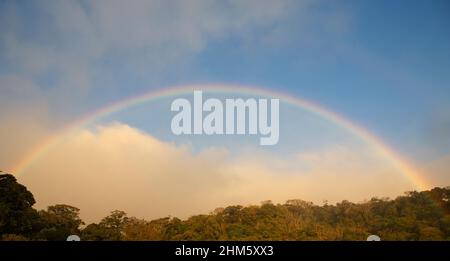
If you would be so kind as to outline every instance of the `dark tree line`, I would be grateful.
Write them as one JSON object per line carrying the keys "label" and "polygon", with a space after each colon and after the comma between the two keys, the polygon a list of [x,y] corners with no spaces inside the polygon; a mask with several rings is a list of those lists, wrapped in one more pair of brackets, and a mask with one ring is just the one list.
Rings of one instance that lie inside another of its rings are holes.
{"label": "dark tree line", "polygon": [[99,222],[90,224],[86,226],[79,216],[79,208],[63,204],[50,206],[45,210],[38,211],[33,208],[35,201],[33,195],[10,174],[1,174],[0,179],[0,239],[5,240],[65,240],[69,234],[79,234],[83,240],[365,240],[369,234],[377,234],[384,240],[450,240],[450,188],[435,188],[429,191],[409,192],[392,200],[374,198],[361,204],[343,201],[334,205],[327,204],[320,206],[301,200],[289,200],[284,204],[273,204],[267,201],[258,206],[232,206],[217,209],[208,215],[197,215],[184,220],[167,217],[149,221],[127,216],[125,212],[116,210]]}

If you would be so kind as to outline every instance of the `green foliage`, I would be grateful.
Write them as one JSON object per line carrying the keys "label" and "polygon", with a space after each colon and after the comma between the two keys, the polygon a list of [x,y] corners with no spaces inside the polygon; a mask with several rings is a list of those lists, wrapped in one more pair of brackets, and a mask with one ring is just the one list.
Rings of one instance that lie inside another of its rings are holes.
{"label": "green foliage", "polygon": [[99,222],[90,224],[81,230],[83,222],[80,218],[78,208],[62,204],[51,206],[44,210],[38,212],[31,207],[35,202],[32,194],[11,175],[3,173],[0,177],[0,240],[65,240],[69,234],[79,234],[83,240],[366,240],[368,235],[377,234],[384,240],[450,240],[450,188],[437,188],[421,192],[408,192],[404,195],[392,200],[386,198],[380,199],[376,198],[360,203],[353,203],[345,200],[334,205],[326,203],[321,206],[298,199],[289,200],[284,204],[274,204],[270,201],[264,201],[260,206],[230,206],[218,209],[207,215],[196,215],[184,220],[168,217],[148,221],[127,216],[125,212],[116,210]]}
{"label": "green foliage", "polygon": [[93,241],[102,241],[109,240],[110,236],[110,235],[109,231],[100,225],[98,224],[92,223],[85,227],[82,232],[81,237],[82,240]]}
{"label": "green foliage", "polygon": [[100,240],[113,241],[122,240],[124,233],[124,229],[128,222],[127,214],[123,211],[116,210],[112,211],[110,215],[102,219],[99,224],[90,224],[83,230],[82,237],[83,240]]}
{"label": "green foliage", "polygon": [[299,199],[289,200],[284,204],[275,205],[269,201],[265,201],[259,206],[231,206],[224,208],[219,208],[209,215],[197,215],[184,220],[173,218],[166,218],[148,222],[144,221],[128,225],[123,239],[128,240],[272,240],[366,240],[368,235],[377,234],[384,240],[450,240],[450,219],[449,196],[450,188],[435,188],[429,191],[417,192],[410,192],[393,200],[385,198],[381,199],[375,198],[363,203],[353,203],[345,200],[334,205],[325,204],[320,206]]}
{"label": "green foliage", "polygon": [[56,241],[54,240],[61,241],[66,240],[67,236],[73,234],[80,234],[80,226],[84,224],[79,215],[79,209],[75,207],[67,205],[61,204],[57,204],[59,205],[49,206],[45,212],[45,210],[39,211],[40,223],[42,228],[37,234],[35,238]]}
{"label": "green foliage", "polygon": [[34,225],[37,215],[36,211],[31,207],[35,204],[35,200],[31,192],[28,191],[26,187],[18,183],[15,177],[10,174],[0,174],[0,237],[4,234],[15,234],[28,235],[33,232]]}
{"label": "green foliage", "polygon": [[28,241],[28,238],[22,235],[10,234],[3,234],[1,238],[2,241]]}

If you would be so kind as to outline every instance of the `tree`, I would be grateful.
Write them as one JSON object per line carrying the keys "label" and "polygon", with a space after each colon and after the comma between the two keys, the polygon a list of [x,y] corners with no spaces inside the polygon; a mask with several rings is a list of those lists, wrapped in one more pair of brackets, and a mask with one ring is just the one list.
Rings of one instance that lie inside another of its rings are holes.
{"label": "tree", "polygon": [[94,223],[92,223],[85,227],[82,231],[81,236],[82,240],[93,241],[102,241],[109,240],[110,234],[108,230],[104,227],[98,224]]}
{"label": "tree", "polygon": [[422,228],[419,232],[420,236],[419,239],[422,240],[430,241],[431,240],[443,240],[444,235],[443,234],[438,228],[432,227],[424,227],[426,228]]}
{"label": "tree", "polygon": [[10,174],[0,174],[0,236],[3,234],[11,234],[24,235],[26,236],[32,233],[37,214],[35,210],[31,207],[35,204],[35,200],[31,192],[23,185],[18,183],[15,177]]}
{"label": "tree", "polygon": [[238,222],[240,218],[239,215],[240,211],[242,208],[243,207],[238,205],[236,206],[231,206],[227,207],[223,210],[221,214],[223,217],[225,222],[229,223],[233,223]]}
{"label": "tree", "polygon": [[[97,224],[94,223],[87,226],[82,232],[82,239],[85,240],[116,241],[126,239],[125,234],[125,229],[128,223],[129,223],[129,219],[124,211],[114,210],[116,211],[112,211],[110,215],[104,218]],[[130,223],[135,225],[139,225],[138,224],[135,219],[132,219]]]}
{"label": "tree", "polygon": [[69,205],[61,204],[57,204],[59,205],[49,206],[46,211],[44,210],[40,211],[39,214],[41,218],[41,224],[43,228],[38,234],[38,238],[50,240],[66,240],[67,236],[80,233],[80,226],[84,224],[84,223],[79,216],[79,209],[75,207]]}
{"label": "tree", "polygon": [[418,192],[414,191],[393,199],[384,198],[380,199],[375,198],[361,203],[353,203],[345,200],[334,205],[328,204],[321,206],[299,199],[289,200],[284,204],[274,204],[270,201],[264,201],[260,206],[230,206],[219,209],[208,215],[196,215],[184,220],[168,217],[148,221],[127,216],[124,211],[114,210],[97,224],[91,224],[80,231],[83,222],[79,216],[79,208],[63,204],[55,205],[38,212],[31,207],[35,202],[32,194],[10,174],[0,174],[0,240],[25,240],[29,239],[64,240],[71,234],[79,234],[83,240],[365,240],[369,234],[377,234],[384,240],[450,240],[450,188],[437,188],[427,191]]}
{"label": "tree", "polygon": [[117,210],[113,211],[112,211],[110,215],[102,219],[99,225],[105,230],[106,234],[106,240],[121,240],[123,237],[123,230],[128,220],[127,214],[123,211]]}
{"label": "tree", "polygon": [[123,234],[123,240],[148,240],[152,241],[157,240],[164,240],[166,235],[165,234],[170,219],[169,217],[157,219],[149,222],[144,220],[132,217],[128,219],[124,227]]}

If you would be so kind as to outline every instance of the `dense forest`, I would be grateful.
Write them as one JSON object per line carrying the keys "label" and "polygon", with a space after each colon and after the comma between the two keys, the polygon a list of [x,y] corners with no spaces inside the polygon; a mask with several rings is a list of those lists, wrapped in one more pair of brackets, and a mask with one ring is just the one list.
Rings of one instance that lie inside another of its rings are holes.
{"label": "dense forest", "polygon": [[197,215],[184,220],[173,217],[166,217],[149,221],[128,216],[125,212],[116,210],[98,223],[86,224],[79,218],[79,208],[63,204],[50,206],[45,210],[37,210],[33,208],[35,200],[31,192],[24,186],[18,183],[14,176],[9,174],[0,174],[0,240],[66,240],[67,236],[73,234],[80,235],[82,240],[366,240],[367,236],[373,234],[379,235],[384,240],[450,240],[450,187],[440,188],[419,192],[408,192],[394,199],[376,198],[360,203],[353,203],[345,200],[334,205],[326,204],[320,206],[299,199],[289,200],[284,204],[274,204],[269,201],[263,202],[258,206],[229,206],[225,208],[219,208],[207,215]]}

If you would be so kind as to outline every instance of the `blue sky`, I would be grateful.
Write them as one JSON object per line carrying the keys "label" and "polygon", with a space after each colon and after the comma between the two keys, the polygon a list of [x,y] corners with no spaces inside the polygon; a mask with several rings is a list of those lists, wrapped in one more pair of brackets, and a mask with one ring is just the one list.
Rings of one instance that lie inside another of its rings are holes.
{"label": "blue sky", "polygon": [[[438,110],[447,108],[450,95],[450,54],[449,50],[450,34],[449,2],[430,1],[354,1],[344,3],[344,7],[338,7],[348,14],[347,32],[339,34],[312,34],[318,44],[302,48],[303,32],[294,28],[289,28],[290,42],[279,47],[256,46],[249,54],[244,50],[235,50],[233,40],[214,44],[201,56],[199,65],[204,71],[208,81],[235,81],[258,85],[273,86],[301,96],[310,98],[346,115],[386,138],[392,143],[409,148],[425,145],[427,119]],[[327,7],[318,7],[318,16],[331,12]],[[298,19],[294,17],[284,24],[289,27],[294,27]]]}
{"label": "blue sky", "polygon": [[[1,91],[10,108],[32,106],[29,100],[44,104],[49,124],[63,124],[98,107],[149,90],[173,85],[203,83],[228,83],[259,86],[280,90],[314,101],[354,121],[375,133],[401,152],[415,159],[434,159],[450,152],[450,106],[449,102],[450,92],[450,4],[446,1],[429,1],[174,1],[169,3],[153,1],[134,1],[126,7],[122,2],[56,1],[1,1],[0,6],[0,76],[3,81]],[[13,90],[16,81],[27,81],[27,98]]]}
{"label": "blue sky", "polygon": [[[257,138],[187,136],[175,137],[170,131],[172,97],[136,106],[101,119],[92,126],[62,133],[58,132],[75,119],[114,102],[146,92],[172,86],[210,83],[259,86],[315,102],[362,126],[379,137],[411,162],[429,186],[449,186],[450,149],[450,1],[382,1],[238,0],[222,1],[193,0],[165,1],[122,0],[94,1],[4,1],[0,1],[0,143],[0,170],[19,172],[20,181],[33,191],[39,208],[62,202],[80,207],[84,220],[93,221],[105,216],[112,209],[122,209],[137,217],[154,218],[170,215],[182,217],[211,211],[218,206],[257,204],[267,198],[279,202],[292,198],[299,198],[321,204],[325,200],[336,202],[345,199],[357,202],[374,197],[395,197],[406,191],[417,189],[422,182],[411,179],[411,170],[406,170],[393,158],[380,153],[379,148],[362,140],[344,128],[308,111],[280,102],[280,143],[269,149],[262,149]],[[53,146],[38,150],[48,137],[58,137]],[[75,186],[84,193],[70,193]]]}

